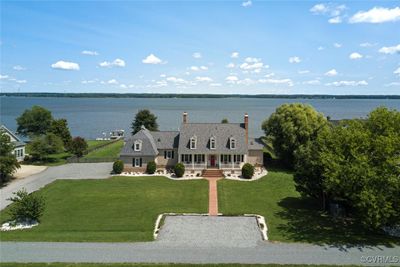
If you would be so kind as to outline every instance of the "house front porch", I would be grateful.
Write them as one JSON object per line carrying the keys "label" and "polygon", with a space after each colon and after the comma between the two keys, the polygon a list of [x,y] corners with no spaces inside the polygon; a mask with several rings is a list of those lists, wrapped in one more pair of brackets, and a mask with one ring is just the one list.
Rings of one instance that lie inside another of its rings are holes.
{"label": "house front porch", "polygon": [[245,155],[239,154],[182,154],[179,158],[179,162],[183,163],[186,169],[188,170],[192,169],[193,170],[216,169],[229,170],[240,170],[245,160]]}

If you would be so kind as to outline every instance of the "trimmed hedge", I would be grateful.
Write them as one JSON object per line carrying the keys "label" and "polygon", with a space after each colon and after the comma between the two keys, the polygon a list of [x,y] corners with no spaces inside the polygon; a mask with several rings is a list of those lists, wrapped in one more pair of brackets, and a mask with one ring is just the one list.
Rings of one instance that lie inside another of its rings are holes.
{"label": "trimmed hedge", "polygon": [[113,171],[115,174],[119,174],[123,171],[124,167],[124,164],[122,160],[116,160],[113,165]]}
{"label": "trimmed hedge", "polygon": [[243,178],[248,179],[252,178],[252,177],[254,174],[254,166],[249,163],[245,163],[242,168],[242,174]]}
{"label": "trimmed hedge", "polygon": [[149,174],[154,174],[156,170],[156,163],[153,161],[147,163],[146,172]]}
{"label": "trimmed hedge", "polygon": [[185,171],[185,167],[183,163],[177,163],[174,168],[174,171],[177,177],[182,177],[184,175]]}

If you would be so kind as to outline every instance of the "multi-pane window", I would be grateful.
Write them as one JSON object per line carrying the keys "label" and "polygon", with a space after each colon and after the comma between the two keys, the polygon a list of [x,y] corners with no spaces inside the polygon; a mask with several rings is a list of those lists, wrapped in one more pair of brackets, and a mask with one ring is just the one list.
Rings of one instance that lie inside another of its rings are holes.
{"label": "multi-pane window", "polygon": [[230,163],[232,158],[231,155],[222,155],[220,156],[221,162],[227,164],[225,163]]}
{"label": "multi-pane window", "polygon": [[174,157],[174,151],[172,150],[167,150],[165,151],[164,152],[164,159],[173,159]]}
{"label": "multi-pane window", "polygon": [[205,161],[205,156],[204,154],[200,154],[198,155],[194,155],[194,162],[197,163],[204,163]]}
{"label": "multi-pane window", "polygon": [[216,139],[213,137],[211,137],[210,140],[210,149],[216,149]]}
{"label": "multi-pane window", "polygon": [[192,155],[190,154],[182,154],[181,157],[181,161],[185,163],[191,163],[192,161]]}
{"label": "multi-pane window", "polygon": [[134,142],[134,151],[141,151],[142,142],[139,140],[138,140]]}
{"label": "multi-pane window", "polygon": [[196,144],[197,146],[196,142],[197,144],[196,140],[197,141],[195,136],[191,138],[190,141],[190,149],[196,149]]}
{"label": "multi-pane window", "polygon": [[234,155],[234,162],[239,163],[243,162],[244,160],[244,155],[243,155],[237,154],[239,155]]}
{"label": "multi-pane window", "polygon": [[134,167],[141,167],[142,165],[142,158],[135,158],[137,157],[133,158],[133,162],[132,163]]}
{"label": "multi-pane window", "polygon": [[236,149],[236,140],[235,139],[231,137],[230,140],[230,149]]}

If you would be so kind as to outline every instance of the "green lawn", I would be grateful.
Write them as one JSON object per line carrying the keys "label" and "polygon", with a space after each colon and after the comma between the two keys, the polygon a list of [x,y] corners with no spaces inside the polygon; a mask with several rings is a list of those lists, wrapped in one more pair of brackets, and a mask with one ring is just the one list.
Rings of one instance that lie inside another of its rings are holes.
{"label": "green lawn", "polygon": [[236,215],[248,213],[256,213],[264,216],[267,222],[269,239],[273,241],[294,242],[304,242],[320,244],[332,244],[336,245],[353,244],[368,244],[372,245],[381,244],[385,245],[400,244],[400,240],[386,236],[362,231],[360,227],[348,221],[333,221],[331,217],[320,211],[319,206],[313,199],[306,198],[302,198],[295,189],[292,173],[281,171],[276,171],[270,170],[268,175],[261,179],[253,182],[240,182],[229,180],[222,180],[218,182],[219,206],[219,213]]}
{"label": "green lawn", "polygon": [[267,264],[154,264],[132,263],[109,263],[105,264],[93,263],[0,263],[0,267],[169,267],[173,266],[180,267],[281,267],[279,266],[286,267],[299,267],[306,266],[310,267],[317,266],[331,266],[329,265],[289,265]]}
{"label": "green lawn", "polygon": [[[91,152],[84,156],[84,158],[118,158],[119,156],[119,154],[123,145],[123,140],[120,140],[104,147],[97,149],[96,150]],[[105,141],[100,141],[103,142]]]}
{"label": "green lawn", "polygon": [[113,142],[110,140],[87,140],[88,148],[89,149],[90,149],[103,145],[103,144]]}
{"label": "green lawn", "polygon": [[[33,241],[113,241],[117,242],[140,241],[148,241],[153,240],[153,229],[158,214],[166,212],[191,212],[206,213],[208,209],[208,185],[206,180],[175,181],[162,177],[116,177],[104,180],[58,180],[37,192],[46,198],[46,209],[40,225],[31,229],[7,232],[1,233],[0,240]],[[8,221],[7,209],[0,213],[1,222]]]}

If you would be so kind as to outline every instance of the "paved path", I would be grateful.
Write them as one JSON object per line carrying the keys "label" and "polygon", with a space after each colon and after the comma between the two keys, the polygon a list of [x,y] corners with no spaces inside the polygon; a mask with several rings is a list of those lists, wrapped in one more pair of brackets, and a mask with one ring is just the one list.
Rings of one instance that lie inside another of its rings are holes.
{"label": "paved path", "polygon": [[48,168],[42,172],[25,178],[15,180],[6,186],[0,189],[0,210],[4,209],[10,203],[7,199],[11,197],[12,193],[24,188],[29,192],[33,192],[58,179],[100,179],[109,177],[112,169],[112,163],[75,163],[71,164],[67,164]]}
{"label": "paved path", "polygon": [[217,216],[218,214],[218,198],[217,185],[217,181],[220,179],[218,178],[206,178],[209,182],[209,215],[212,216]]}
{"label": "paved path", "polygon": [[[300,244],[292,244],[261,242],[251,247],[222,246],[218,247],[197,247],[184,244],[173,244],[156,241],[152,242],[128,243],[65,243],[57,242],[53,243],[43,242],[0,242],[0,262],[106,262],[130,262],[153,263],[239,263],[260,264],[264,263],[287,264],[347,264],[362,265],[364,260],[370,260],[379,256],[395,257],[400,255],[400,247],[389,248],[381,246],[377,247],[357,247],[349,248]],[[376,266],[400,265],[400,263],[393,262],[390,264],[378,263],[372,264]]]}

